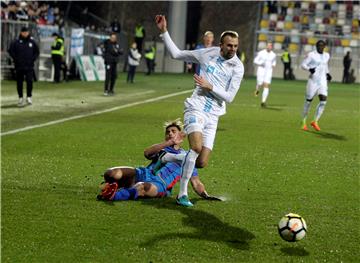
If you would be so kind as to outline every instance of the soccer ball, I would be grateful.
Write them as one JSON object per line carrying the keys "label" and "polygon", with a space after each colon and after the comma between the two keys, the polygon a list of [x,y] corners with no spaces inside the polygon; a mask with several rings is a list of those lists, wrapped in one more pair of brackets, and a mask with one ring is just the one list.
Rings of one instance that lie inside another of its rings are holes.
{"label": "soccer ball", "polygon": [[292,242],[298,241],[304,238],[306,234],[307,230],[307,226],[305,221],[300,215],[292,213],[290,213],[281,218],[281,219],[278,225],[278,230],[280,235],[285,241]]}

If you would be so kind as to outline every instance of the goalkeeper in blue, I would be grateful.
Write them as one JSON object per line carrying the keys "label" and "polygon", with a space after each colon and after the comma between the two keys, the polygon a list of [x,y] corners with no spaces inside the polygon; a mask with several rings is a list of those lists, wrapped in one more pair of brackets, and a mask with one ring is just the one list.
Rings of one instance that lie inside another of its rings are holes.
{"label": "goalkeeper in blue", "polygon": [[[170,196],[173,188],[180,179],[181,175],[181,163],[186,151],[180,147],[185,135],[182,131],[182,123],[178,120],[165,123],[165,141],[161,143],[155,144],[145,149],[143,155],[152,162],[146,167],[138,167],[136,168],[124,166],[114,167],[107,170],[104,174],[105,181],[102,185],[101,194],[98,195],[98,200],[122,201],[148,197],[151,198],[158,198]],[[196,169],[194,169],[190,180],[194,190],[201,197],[208,200],[217,200],[221,201],[219,198],[208,195],[203,184],[200,180]],[[164,161],[163,156],[167,153],[171,153],[172,161]]]}
{"label": "goalkeeper in blue", "polygon": [[190,207],[194,206],[188,198],[188,183],[195,167],[201,168],[207,165],[214,143],[219,117],[226,113],[226,103],[231,103],[234,99],[240,87],[244,72],[244,68],[242,63],[236,54],[238,47],[239,40],[237,32],[231,31],[226,31],[221,34],[219,47],[212,47],[195,50],[180,50],[172,40],[167,29],[167,22],[165,16],[161,15],[156,15],[155,20],[156,24],[162,35],[165,46],[172,58],[186,62],[199,64],[200,68],[200,75],[194,74],[194,80],[196,87],[191,97],[185,99],[184,120],[184,130],[188,137],[190,148],[189,152],[186,154],[182,163],[182,173],[180,181],[180,190],[176,200],[179,205]]}

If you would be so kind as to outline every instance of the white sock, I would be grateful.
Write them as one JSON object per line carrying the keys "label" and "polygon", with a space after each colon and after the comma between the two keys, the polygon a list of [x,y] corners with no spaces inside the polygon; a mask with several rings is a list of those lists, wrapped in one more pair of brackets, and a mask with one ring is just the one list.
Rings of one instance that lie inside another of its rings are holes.
{"label": "white sock", "polygon": [[190,150],[187,154],[182,164],[182,175],[180,181],[180,189],[178,197],[181,197],[185,195],[188,196],[188,183],[192,175],[193,171],[195,167],[196,160],[199,154],[191,149]]}
{"label": "white sock", "polygon": [[306,119],[310,108],[311,102],[312,101],[305,100],[304,104],[303,113],[303,119]]}
{"label": "white sock", "polygon": [[262,103],[265,103],[269,94],[269,88],[265,88],[264,86],[262,94]]}
{"label": "white sock", "polygon": [[170,153],[166,153],[165,155],[161,157],[161,162],[163,163],[172,162],[176,162],[181,163],[184,159],[186,155],[186,153],[176,154]]}
{"label": "white sock", "polygon": [[320,118],[325,108],[326,102],[327,101],[320,101],[318,105],[317,106],[315,114],[315,121],[317,122]]}

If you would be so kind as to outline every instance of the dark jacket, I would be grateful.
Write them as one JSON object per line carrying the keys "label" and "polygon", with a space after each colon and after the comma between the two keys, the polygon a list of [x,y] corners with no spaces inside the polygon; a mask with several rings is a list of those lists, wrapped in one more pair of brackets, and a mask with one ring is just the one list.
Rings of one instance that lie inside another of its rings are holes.
{"label": "dark jacket", "polygon": [[114,43],[109,40],[106,40],[103,44],[102,50],[103,52],[103,56],[105,64],[114,63],[118,63],[119,59],[119,56],[123,53],[118,43],[116,42]]}
{"label": "dark jacket", "polygon": [[10,55],[14,61],[16,70],[17,69],[22,69],[26,70],[33,69],[35,60],[38,58],[39,54],[39,50],[38,46],[32,37],[24,38],[20,37],[12,42],[8,51]]}

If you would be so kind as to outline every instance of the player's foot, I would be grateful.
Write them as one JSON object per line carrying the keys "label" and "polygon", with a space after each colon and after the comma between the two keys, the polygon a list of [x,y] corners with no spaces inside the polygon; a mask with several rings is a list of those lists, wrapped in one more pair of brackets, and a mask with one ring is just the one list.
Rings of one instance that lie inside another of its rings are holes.
{"label": "player's foot", "polygon": [[263,102],[262,101],[261,106],[262,108],[266,108],[266,104]]}
{"label": "player's foot", "polygon": [[308,131],[308,128],[306,124],[303,124],[301,128],[302,130],[307,131]]}
{"label": "player's foot", "polygon": [[255,90],[254,95],[256,98],[259,94],[259,90]]}
{"label": "player's foot", "polygon": [[32,98],[31,97],[27,97],[27,104],[32,105]]}
{"label": "player's foot", "polygon": [[108,91],[104,91],[104,96],[108,96],[109,95]]}
{"label": "player's foot", "polygon": [[19,98],[18,102],[18,106],[21,107],[23,106],[23,98]]}
{"label": "player's foot", "polygon": [[[115,182],[111,183],[105,183],[103,186],[102,192],[101,193],[98,197],[98,199],[105,200],[111,200],[113,199],[116,192],[118,188],[118,184]],[[101,198],[99,197],[100,195],[101,197]]]}
{"label": "player's foot", "polygon": [[183,206],[188,207],[192,207],[193,205],[188,198],[188,196],[184,195],[179,198],[178,196],[176,200],[177,204]]}
{"label": "player's foot", "polygon": [[320,131],[321,130],[317,122],[318,121],[313,121],[312,120],[311,125],[316,131]]}

